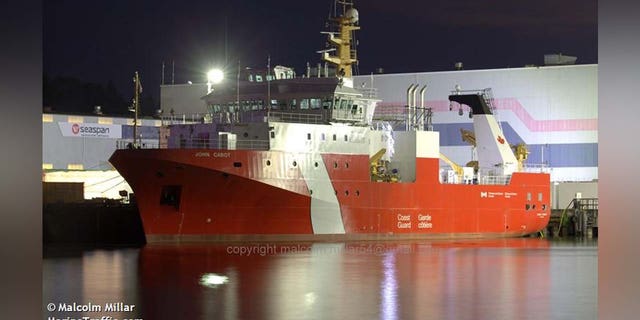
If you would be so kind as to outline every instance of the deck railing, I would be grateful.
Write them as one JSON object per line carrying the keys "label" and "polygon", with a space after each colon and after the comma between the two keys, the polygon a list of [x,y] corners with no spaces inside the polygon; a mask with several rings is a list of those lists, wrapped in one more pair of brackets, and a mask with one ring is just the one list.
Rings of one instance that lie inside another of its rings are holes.
{"label": "deck railing", "polygon": [[323,118],[321,114],[313,113],[298,113],[278,112],[270,111],[268,117],[269,121],[279,122],[277,121],[286,122],[304,123],[311,124],[319,124],[323,123]]}
{"label": "deck railing", "polygon": [[[140,145],[135,147],[137,149],[212,149],[235,150],[270,150],[270,140],[238,140],[234,141],[219,139],[201,139],[195,138],[193,139],[187,139],[169,142],[161,144],[157,142],[152,143],[143,141]],[[117,149],[134,149],[133,139],[123,139],[116,142]]]}
{"label": "deck railing", "polygon": [[[157,140],[153,141],[145,140],[143,140],[139,145],[135,147],[137,149],[157,149],[159,148],[159,144]],[[133,149],[134,145],[133,139],[121,139],[116,141],[116,148],[119,149]]]}
{"label": "deck railing", "polygon": [[540,173],[551,173],[551,168],[547,165],[549,164],[541,163],[543,164],[537,163],[524,163],[523,166],[523,171],[525,172]]}

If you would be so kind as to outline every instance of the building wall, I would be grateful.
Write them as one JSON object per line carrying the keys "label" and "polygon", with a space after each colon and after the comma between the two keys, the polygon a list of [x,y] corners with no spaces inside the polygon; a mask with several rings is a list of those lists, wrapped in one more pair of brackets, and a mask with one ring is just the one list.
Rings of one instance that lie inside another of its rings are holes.
{"label": "building wall", "polygon": [[434,129],[441,132],[441,151],[456,163],[465,164],[472,158],[472,148],[461,140],[460,129],[472,130],[472,121],[465,110],[464,116],[458,116],[458,105],[453,105],[453,111],[449,111],[448,97],[457,85],[466,90],[492,88],[497,119],[501,124],[507,140],[510,144],[525,143],[530,151],[527,163],[544,164],[550,167],[553,181],[590,181],[598,178],[597,101],[597,65],[574,65],[564,66],[462,71],[389,74],[355,77],[354,85],[377,88],[380,100],[376,114],[401,113],[406,105],[406,89],[412,84],[427,85],[424,103],[434,111],[433,119]]}
{"label": "building wall", "polygon": [[[133,139],[133,119],[108,117],[67,115],[61,114],[43,114],[43,169],[52,170],[66,170],[70,169],[91,170],[109,170],[113,169],[108,162],[109,157],[116,150],[118,141]],[[138,130],[144,143],[158,144],[158,128],[161,124],[160,120],[153,120],[143,119]],[[111,129],[108,137],[84,136],[72,132],[70,128],[74,124],[90,127]]]}
{"label": "building wall", "polygon": [[173,108],[175,115],[188,114],[202,114],[206,112],[206,102],[202,99],[207,93],[207,84],[197,83],[199,84],[161,85],[160,88],[160,107],[163,111],[163,116],[168,116]]}
{"label": "building wall", "polygon": [[598,198],[598,187],[597,182],[568,182],[564,183],[552,184],[552,197],[553,201],[552,206],[553,209],[565,209],[576,196],[579,192],[581,198]]}
{"label": "building wall", "polygon": [[[460,129],[472,130],[472,121],[466,114],[459,116],[456,104],[453,111],[449,111],[448,96],[457,84],[464,90],[492,88],[498,121],[501,123],[507,141],[512,144],[525,143],[530,153],[527,162],[531,164],[542,164],[550,168],[553,181],[591,181],[598,178],[598,146],[597,65],[558,66],[481,70],[472,70],[355,76],[354,81],[355,86],[373,87],[378,89],[378,96],[381,100],[376,111],[378,115],[386,113],[402,113],[406,104],[406,90],[410,84],[428,85],[425,96],[426,106],[433,108],[434,114],[433,119],[434,129],[440,132],[441,151],[456,163],[465,164],[472,159],[472,148],[460,139]],[[161,86],[161,107],[167,116],[167,111],[173,108],[175,114],[206,113],[206,106],[201,97],[206,94],[206,84]]]}

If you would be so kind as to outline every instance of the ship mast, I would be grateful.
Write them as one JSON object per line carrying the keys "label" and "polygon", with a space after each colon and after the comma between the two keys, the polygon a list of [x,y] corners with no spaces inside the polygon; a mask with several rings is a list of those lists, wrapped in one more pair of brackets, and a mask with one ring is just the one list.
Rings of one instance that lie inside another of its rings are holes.
{"label": "ship mast", "polygon": [[135,93],[134,94],[133,107],[134,111],[133,142],[133,146],[136,147],[140,145],[140,143],[137,132],[138,123],[139,105],[139,96],[141,89],[140,80],[138,72],[136,70],[134,78],[134,89]]}
{"label": "ship mast", "polygon": [[[361,29],[358,25],[358,12],[353,6],[353,2],[349,0],[336,0],[335,5],[341,4],[342,8],[341,13],[336,13],[336,17],[330,18],[330,21],[337,25],[339,32],[321,32],[328,34],[328,42],[335,48],[322,51],[322,60],[336,66],[336,74],[341,77],[351,78],[353,74],[352,69],[352,65],[358,63],[354,40],[352,36],[353,31]],[[336,51],[336,55],[330,55],[328,51]]]}

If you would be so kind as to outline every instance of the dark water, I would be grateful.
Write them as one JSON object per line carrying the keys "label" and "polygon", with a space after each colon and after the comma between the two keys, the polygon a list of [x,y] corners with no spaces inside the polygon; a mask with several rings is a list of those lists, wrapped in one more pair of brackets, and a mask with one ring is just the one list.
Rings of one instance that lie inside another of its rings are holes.
{"label": "dark water", "polygon": [[[84,315],[94,318],[183,319],[513,319],[595,319],[597,314],[597,241],[551,241],[544,239],[527,238],[496,240],[417,242],[282,243],[246,243],[179,245],[148,245],[139,249],[126,249],[75,251],[67,249],[46,250],[43,265],[43,308],[45,317],[80,319]],[[61,304],[73,304],[99,306],[100,310],[60,312]],[[108,303],[123,303],[119,310],[105,310]],[[45,311],[48,303],[55,304],[55,312]]]}

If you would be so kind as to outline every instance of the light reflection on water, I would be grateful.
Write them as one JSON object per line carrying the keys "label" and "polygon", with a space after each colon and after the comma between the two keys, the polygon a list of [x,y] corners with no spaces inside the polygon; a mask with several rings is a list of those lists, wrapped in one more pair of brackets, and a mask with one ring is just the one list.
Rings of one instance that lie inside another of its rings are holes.
{"label": "light reflection on water", "polygon": [[[44,303],[94,303],[121,302],[136,306],[134,311],[105,314],[120,318],[165,319],[250,319],[257,318],[280,319],[409,319],[595,319],[597,311],[597,241],[550,242],[544,239],[527,239],[421,242],[403,241],[397,242],[299,243],[249,243],[174,245],[148,245],[140,249],[94,250],[63,256],[46,254],[43,265]],[[45,312],[45,316],[80,316],[81,313]],[[104,314],[84,313],[93,317]]]}

